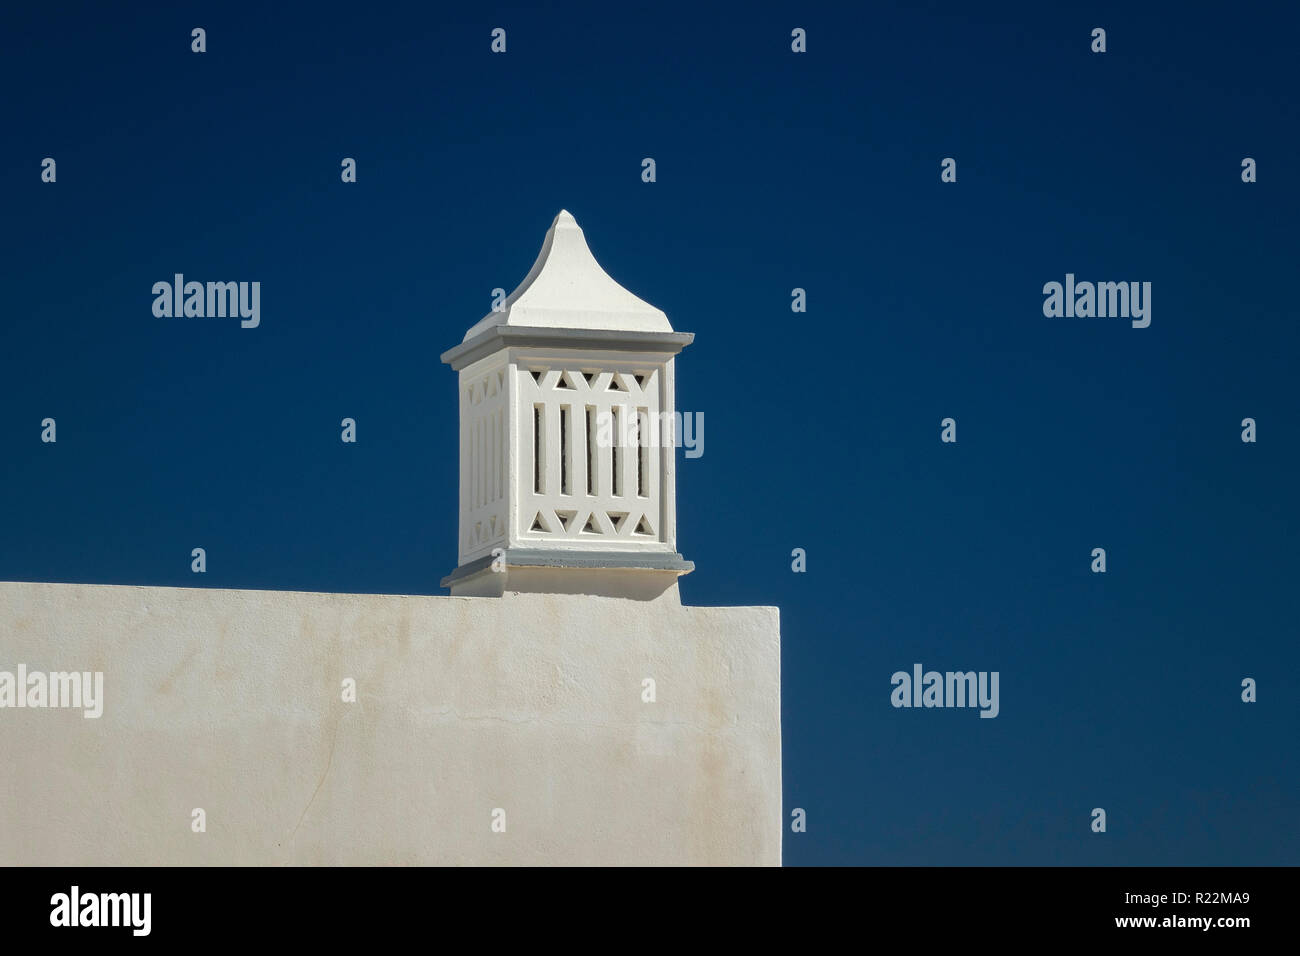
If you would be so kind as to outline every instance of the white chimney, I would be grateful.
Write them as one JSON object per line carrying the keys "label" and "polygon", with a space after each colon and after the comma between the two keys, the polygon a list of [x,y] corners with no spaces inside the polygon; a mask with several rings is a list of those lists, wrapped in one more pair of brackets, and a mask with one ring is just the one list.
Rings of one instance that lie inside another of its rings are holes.
{"label": "white chimney", "polygon": [[615,283],[594,259],[580,227],[567,211],[559,212],[548,231],[535,264],[499,311],[491,311],[440,359],[459,372],[460,448],[459,567],[441,582],[455,595],[498,596],[507,591],[582,593],[651,599],[674,587],[677,577],[694,569],[675,549],[674,356],[694,339],[691,333],[674,332],[665,314]]}

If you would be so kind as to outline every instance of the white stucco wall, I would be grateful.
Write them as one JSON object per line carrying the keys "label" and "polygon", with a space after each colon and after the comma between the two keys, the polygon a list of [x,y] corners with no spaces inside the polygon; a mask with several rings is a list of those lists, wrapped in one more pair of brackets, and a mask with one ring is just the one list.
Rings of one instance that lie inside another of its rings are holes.
{"label": "white stucco wall", "polygon": [[[561,594],[526,594],[487,598],[335,594],[0,582],[0,671],[103,671],[103,717],[87,720],[79,710],[0,708],[0,864],[96,865],[211,864],[780,864],[782,833],[778,610],[681,607],[675,587],[653,602]],[[191,810],[205,809],[207,833],[191,832]],[[341,681],[356,679],[358,702],[341,701]],[[505,809],[506,833],[491,832],[493,808]],[[657,702],[642,703],[642,680],[655,679]]]}

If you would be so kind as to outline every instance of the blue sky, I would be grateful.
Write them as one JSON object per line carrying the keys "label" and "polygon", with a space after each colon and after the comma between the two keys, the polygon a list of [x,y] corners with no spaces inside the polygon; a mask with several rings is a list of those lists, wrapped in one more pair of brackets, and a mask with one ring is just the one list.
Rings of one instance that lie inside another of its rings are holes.
{"label": "blue sky", "polygon": [[[1297,20],[1286,4],[1069,4],[1009,6],[762,4],[452,8],[219,4],[8,6],[0,16],[3,340],[0,356],[0,579],[433,594],[456,561],[455,376],[437,357],[525,275],[557,210],[571,210],[607,272],[697,338],[678,360],[678,407],[705,414],[705,455],[679,461],[679,547],[698,569],[681,583],[687,604],[777,604],[782,612],[785,804],[808,811],[808,832],[785,835],[787,864],[1294,864],[1300,860],[1297,814],[1296,476]],[[938,670],[999,670],[1002,712],[892,709],[890,675],[917,662]],[[262,282],[262,323],[153,317],[151,286],[174,275]],[[1152,323],[1044,317],[1042,287],[1070,272],[1083,280],[1152,282]],[[207,548],[208,574],[190,574],[193,546]],[[356,446],[338,441],[343,416],[358,421]],[[58,420],[57,446],[38,441],[44,417]],[[342,157],[357,158],[358,183],[340,183]],[[958,443],[939,442],[941,418],[957,419]],[[1259,703],[1241,703],[1241,678],[1258,680]],[[941,158],[957,159],[958,183],[940,183]],[[1090,833],[1091,808],[1107,809],[1108,833]],[[192,27],[206,28],[208,53],[190,53]],[[807,289],[808,313],[790,312],[791,288]],[[1107,549],[1107,574],[1089,572],[1092,548]],[[495,26],[507,29],[507,54],[488,52]],[[808,53],[790,52],[792,28],[807,29]],[[807,549],[808,573],[791,573],[792,548]],[[1244,156],[1258,160],[1258,183],[1240,181]],[[39,181],[43,157],[57,159],[57,183]],[[1107,29],[1107,53],[1088,50],[1095,26]],[[1258,420],[1258,443],[1239,440],[1246,416]],[[642,158],[656,159],[658,182],[641,182]]]}

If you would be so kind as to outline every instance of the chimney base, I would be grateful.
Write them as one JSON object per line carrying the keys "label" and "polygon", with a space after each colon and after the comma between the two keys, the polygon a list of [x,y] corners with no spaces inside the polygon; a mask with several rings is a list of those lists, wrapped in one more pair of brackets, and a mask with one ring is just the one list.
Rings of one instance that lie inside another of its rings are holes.
{"label": "chimney base", "polygon": [[694,569],[694,564],[675,553],[576,552],[562,553],[515,548],[505,550],[496,557],[489,555],[462,566],[441,580],[441,586],[450,588],[452,596],[499,597],[508,592],[533,593],[583,594],[648,601],[658,599],[670,590],[675,591],[678,578]]}

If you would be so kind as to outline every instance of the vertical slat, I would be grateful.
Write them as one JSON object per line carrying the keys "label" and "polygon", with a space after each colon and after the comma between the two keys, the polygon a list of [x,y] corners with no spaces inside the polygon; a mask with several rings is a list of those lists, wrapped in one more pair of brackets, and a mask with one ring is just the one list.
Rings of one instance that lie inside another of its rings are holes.
{"label": "vertical slat", "polygon": [[589,406],[586,402],[574,405],[572,418],[573,434],[571,439],[574,451],[573,456],[574,467],[572,473],[574,495],[586,495],[588,486],[588,440],[587,419]]}
{"label": "vertical slat", "polygon": [[[660,479],[663,456],[666,452],[663,447],[665,443],[665,433],[660,415],[656,412],[650,423],[650,443],[647,449],[647,497],[652,508],[657,507],[660,496]],[[657,401],[650,406],[652,411],[657,410]]]}
{"label": "vertical slat", "polygon": [[622,488],[623,497],[635,498],[637,491],[637,450],[634,444],[636,405],[624,402],[620,413],[622,418],[622,430],[619,438],[623,443],[623,451],[620,457]]}
{"label": "vertical slat", "polygon": [[[657,519],[654,524],[659,541],[671,546],[675,545],[675,493],[674,476],[676,464],[676,451],[674,447],[663,447],[658,460],[656,470],[656,501]],[[674,410],[674,361],[670,358],[659,370],[656,380],[656,404],[662,412],[670,413],[664,419],[669,420]],[[669,443],[661,437],[661,445]]]}
{"label": "vertical slat", "polygon": [[499,407],[494,416],[496,437],[497,456],[495,472],[495,499],[500,500],[503,496],[502,492],[504,464],[504,436],[502,418],[502,412]]}
{"label": "vertical slat", "polygon": [[558,495],[560,487],[560,472],[559,465],[560,449],[559,426],[559,405],[552,401],[548,401],[544,408],[545,446],[543,491],[548,496]]}
{"label": "vertical slat", "polygon": [[606,498],[611,495],[611,491],[609,478],[611,466],[611,450],[608,442],[600,442],[600,438],[608,426],[603,426],[603,418],[609,414],[610,409],[608,401],[601,397],[595,400],[596,414],[597,440],[596,451],[597,464],[595,478],[595,498]]}

